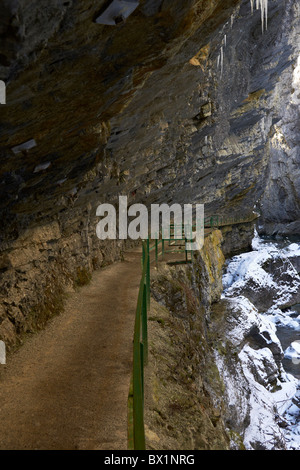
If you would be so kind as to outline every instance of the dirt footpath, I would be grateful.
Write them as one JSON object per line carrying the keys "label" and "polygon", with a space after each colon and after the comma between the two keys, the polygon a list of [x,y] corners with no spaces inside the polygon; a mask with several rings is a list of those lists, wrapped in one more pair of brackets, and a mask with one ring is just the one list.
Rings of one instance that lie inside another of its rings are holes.
{"label": "dirt footpath", "polygon": [[66,303],[65,312],[53,319],[44,330],[30,338],[8,361],[6,366],[0,365],[0,450],[36,449],[41,450],[85,450],[89,449],[120,450],[127,448],[127,399],[132,363],[132,345],[135,311],[141,274],[141,253],[137,250],[126,253],[124,262],[114,264],[94,273],[91,283],[70,296]]}

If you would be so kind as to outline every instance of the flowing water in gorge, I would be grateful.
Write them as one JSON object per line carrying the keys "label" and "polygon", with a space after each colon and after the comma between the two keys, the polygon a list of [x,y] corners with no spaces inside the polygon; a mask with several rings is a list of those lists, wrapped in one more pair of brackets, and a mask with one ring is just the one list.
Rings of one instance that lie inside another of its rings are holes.
{"label": "flowing water in gorge", "polygon": [[[266,338],[273,339],[269,343],[270,350],[276,344],[281,350],[279,354],[281,364],[278,369],[277,378],[277,385],[285,392],[270,393],[269,385],[257,389],[260,396],[256,401],[256,409],[252,410],[252,421],[263,421],[258,417],[264,414],[262,403],[275,403],[279,415],[282,420],[276,432],[280,433],[282,440],[281,446],[289,450],[300,450],[300,305],[299,301],[300,289],[300,240],[286,240],[275,241],[262,239],[256,234],[252,245],[253,251],[236,256],[228,261],[223,279],[224,289],[223,298],[235,298],[242,304],[250,301],[256,313],[264,324],[264,334]],[[263,424],[257,424],[248,426],[252,428],[252,442],[256,431],[260,435],[257,440],[265,440],[263,445],[274,429],[273,425]],[[263,359],[267,347],[255,350],[257,370],[266,368]],[[249,372],[248,365],[244,362],[244,371]],[[240,360],[245,360],[245,354],[240,354]],[[276,445],[270,448],[276,450]]]}

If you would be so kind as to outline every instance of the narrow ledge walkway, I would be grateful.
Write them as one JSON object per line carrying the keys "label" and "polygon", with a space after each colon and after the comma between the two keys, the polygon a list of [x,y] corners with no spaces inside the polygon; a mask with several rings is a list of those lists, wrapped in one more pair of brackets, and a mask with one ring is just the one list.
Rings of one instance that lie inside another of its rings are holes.
{"label": "narrow ledge walkway", "polygon": [[137,248],[125,253],[125,260],[94,272],[91,282],[69,297],[63,313],[49,322],[45,329],[29,338],[21,348],[9,358],[6,366],[0,366],[0,450],[127,450],[127,400],[132,368],[132,348],[135,314],[141,271],[141,251]]}

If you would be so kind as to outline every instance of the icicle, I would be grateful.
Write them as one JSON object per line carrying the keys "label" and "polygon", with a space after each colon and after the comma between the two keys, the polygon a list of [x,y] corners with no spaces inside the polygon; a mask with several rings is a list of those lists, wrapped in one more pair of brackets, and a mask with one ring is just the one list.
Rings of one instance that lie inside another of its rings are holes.
{"label": "icicle", "polygon": [[223,73],[224,58],[223,47],[224,46],[221,46],[220,58],[221,70],[221,77]]}
{"label": "icicle", "polygon": [[267,31],[268,25],[268,0],[262,0],[263,4],[264,4],[264,8],[265,22],[265,28]]}
{"label": "icicle", "polygon": [[[259,8],[261,11],[261,15],[262,31],[267,30],[268,22],[268,0],[256,0],[256,7],[257,11]],[[254,5],[254,0],[250,0],[251,8],[251,12],[253,15]]]}
{"label": "icicle", "polygon": [[220,53],[218,54],[217,61],[217,69],[219,69],[220,67],[221,73],[221,77],[223,73],[224,61],[224,57],[223,42],[220,49]]}

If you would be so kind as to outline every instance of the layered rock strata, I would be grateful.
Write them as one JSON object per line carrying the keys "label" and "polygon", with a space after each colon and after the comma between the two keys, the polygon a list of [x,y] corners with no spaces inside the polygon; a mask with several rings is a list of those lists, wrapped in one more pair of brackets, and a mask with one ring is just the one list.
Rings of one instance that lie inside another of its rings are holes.
{"label": "layered rock strata", "polygon": [[[96,24],[94,20],[105,2],[86,1],[83,6],[77,1],[31,2],[2,0],[0,31],[0,78],[6,82],[7,104],[1,106],[0,143],[1,176],[0,180],[2,305],[1,322],[5,321],[5,336],[22,329],[30,310],[39,310],[47,301],[48,291],[76,279],[78,270],[91,272],[91,268],[120,257],[120,249],[101,244],[95,235],[96,207],[103,202],[116,203],[119,195],[128,195],[129,203],[140,202],[150,207],[150,203],[205,203],[207,213],[248,217],[257,208],[262,214],[263,230],[272,233],[297,231],[298,210],[297,141],[296,131],[298,74],[292,71],[298,53],[299,7],[294,1],[269,1],[268,29],[262,35],[260,11],[251,12],[250,1],[224,0],[203,1],[141,0],[140,5],[126,21],[115,27]],[[252,228],[243,232],[232,230],[227,239],[228,253],[238,250],[235,240],[243,238],[241,249],[249,246]],[[285,112],[281,104],[289,99],[291,93],[292,100]],[[281,135],[288,141],[288,151]]]}

